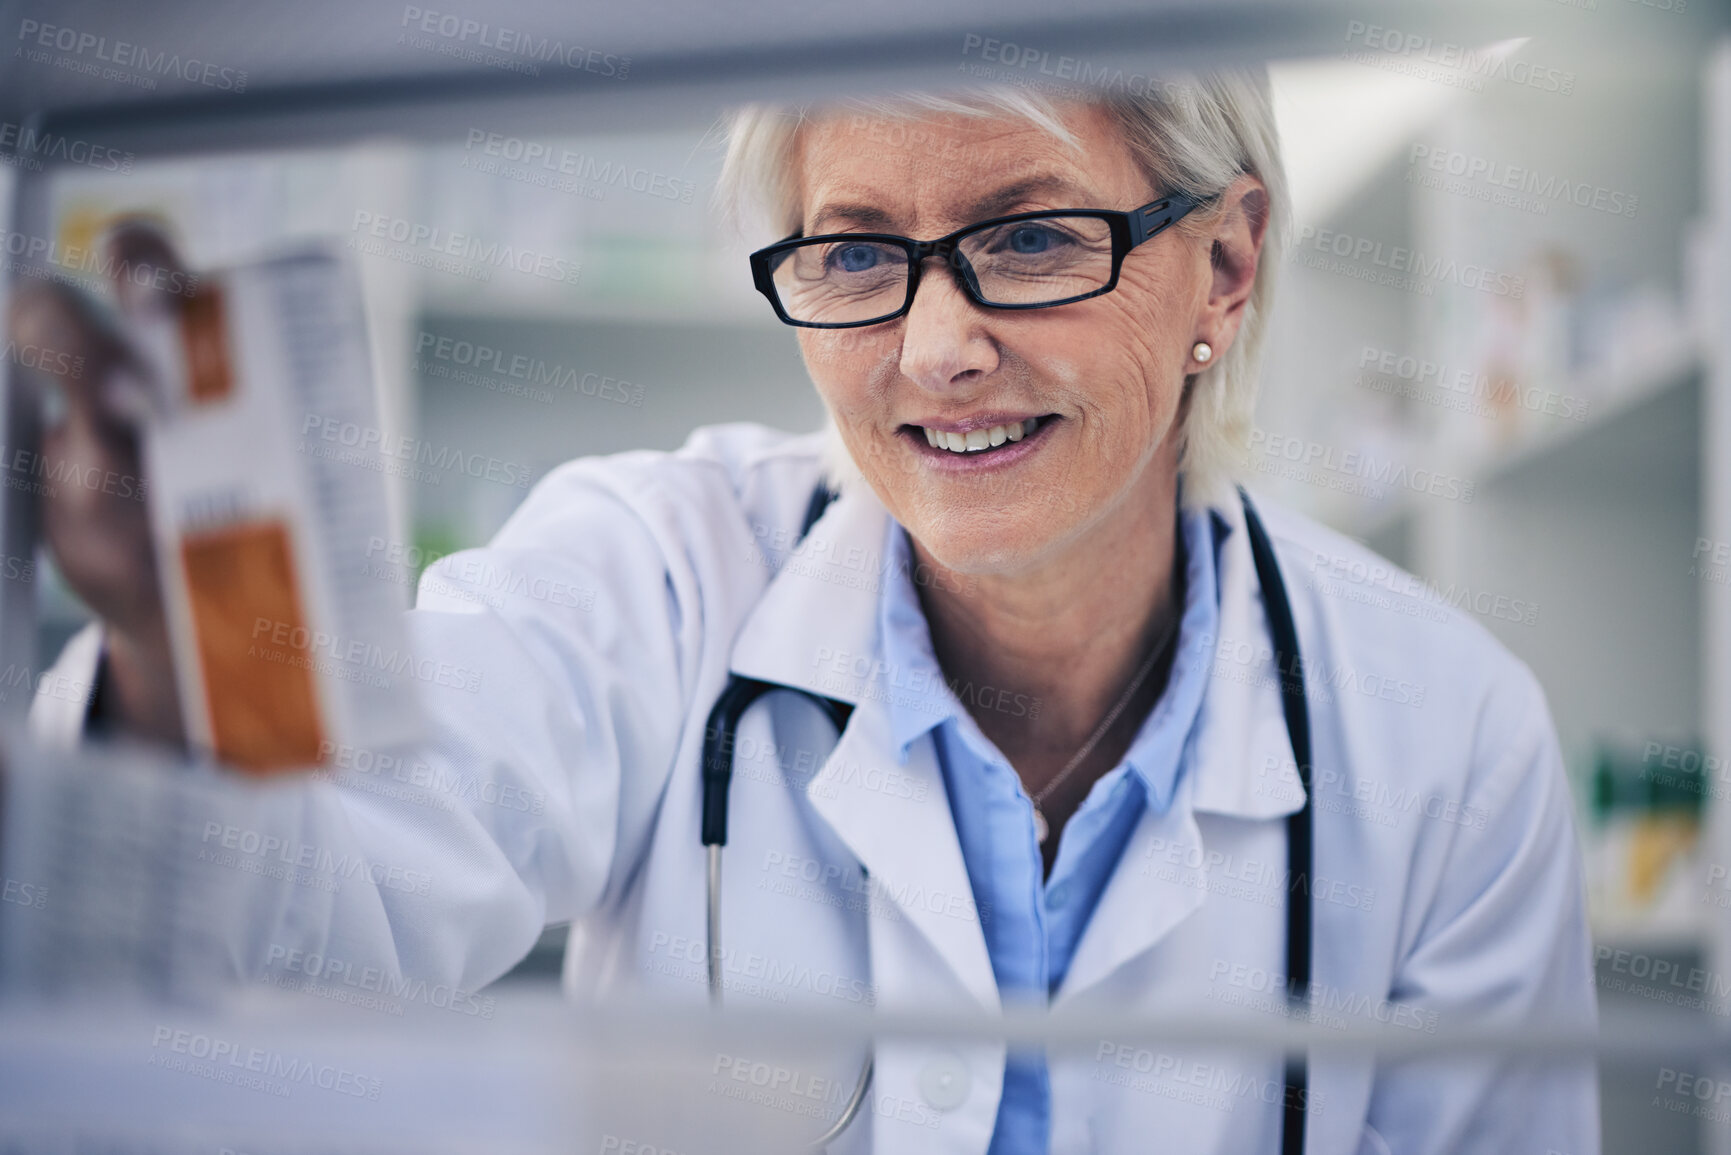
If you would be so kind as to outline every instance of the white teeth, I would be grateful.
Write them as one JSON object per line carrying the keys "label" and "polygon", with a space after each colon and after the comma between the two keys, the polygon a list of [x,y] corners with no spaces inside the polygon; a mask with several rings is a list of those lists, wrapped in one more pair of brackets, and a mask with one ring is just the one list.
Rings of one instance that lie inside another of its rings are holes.
{"label": "white teeth", "polygon": [[933,447],[960,453],[978,452],[1020,440],[1034,431],[1038,424],[1038,418],[1031,418],[1024,421],[993,426],[988,429],[974,429],[965,434],[921,427],[929,444]]}

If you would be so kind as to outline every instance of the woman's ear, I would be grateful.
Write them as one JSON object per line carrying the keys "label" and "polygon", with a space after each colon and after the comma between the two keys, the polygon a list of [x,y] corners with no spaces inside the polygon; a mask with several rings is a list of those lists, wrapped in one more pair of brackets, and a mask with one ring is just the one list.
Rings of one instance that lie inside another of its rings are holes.
{"label": "woman's ear", "polygon": [[1222,195],[1223,206],[1211,230],[1210,251],[1211,282],[1209,294],[1199,326],[1198,339],[1209,340],[1218,355],[1226,349],[1236,335],[1254,285],[1270,216],[1270,199],[1261,179],[1247,174],[1238,178]]}

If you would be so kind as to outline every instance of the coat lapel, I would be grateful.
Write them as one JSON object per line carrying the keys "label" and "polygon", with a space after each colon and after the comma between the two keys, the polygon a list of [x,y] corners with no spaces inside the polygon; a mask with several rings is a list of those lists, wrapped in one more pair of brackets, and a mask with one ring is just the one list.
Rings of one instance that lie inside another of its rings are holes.
{"label": "coat lapel", "polygon": [[1215,511],[1229,528],[1219,550],[1220,637],[1198,640],[1179,654],[1177,661],[1205,663],[1210,676],[1198,719],[1184,751],[1185,764],[1172,806],[1164,813],[1145,812],[1093,913],[1058,997],[1061,1001],[1077,996],[1134,958],[1150,950],[1207,902],[1207,890],[1154,867],[1161,854],[1173,847],[1195,847],[1202,862],[1208,859],[1198,815],[1219,815],[1246,820],[1280,821],[1300,807],[1302,801],[1281,706],[1270,633],[1239,504],[1234,502]]}
{"label": "coat lapel", "polygon": [[[906,767],[896,762],[883,705],[877,613],[880,582],[906,578],[883,571],[883,544],[888,515],[866,487],[854,486],[835,502],[783,564],[741,630],[733,655],[733,672],[854,704],[857,708],[837,747],[806,788],[814,808],[871,874],[877,900],[895,904],[985,1008],[997,1008],[999,996],[978,920],[956,915],[954,901],[972,896],[944,785],[930,740],[914,743]],[[1240,508],[1234,501],[1215,510],[1229,528],[1219,550],[1220,635],[1189,646],[1177,659],[1208,664],[1209,681],[1173,804],[1165,813],[1144,813],[1089,922],[1058,998],[1072,998],[1155,946],[1206,903],[1206,890],[1147,869],[1158,847],[1202,845],[1200,814],[1278,822],[1302,802],[1281,707],[1270,633]]]}
{"label": "coat lapel", "polygon": [[[865,485],[849,486],[786,557],[737,637],[730,667],[734,673],[850,703],[856,707],[836,747],[804,789],[813,808],[869,873],[871,903],[890,905],[927,940],[966,989],[989,1011],[999,1008],[997,989],[935,751],[928,735],[912,745],[906,766],[898,762],[885,709],[878,618],[880,584],[907,578],[885,570],[883,548],[889,516]],[[880,920],[868,920],[875,935]]]}
{"label": "coat lapel", "polygon": [[[871,879],[869,893],[874,909],[890,904],[924,936],[982,1008],[993,1011],[999,1008],[998,990],[933,744],[927,736],[913,744],[905,767],[892,756],[887,713],[877,701],[866,701],[855,712],[840,743],[807,788],[812,805],[865,867]],[[875,976],[882,986],[888,976]]]}

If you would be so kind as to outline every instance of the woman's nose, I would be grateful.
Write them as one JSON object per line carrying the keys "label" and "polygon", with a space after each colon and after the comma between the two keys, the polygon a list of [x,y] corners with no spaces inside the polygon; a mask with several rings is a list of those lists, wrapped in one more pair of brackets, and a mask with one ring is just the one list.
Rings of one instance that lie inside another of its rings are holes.
{"label": "woman's nose", "polygon": [[986,376],[998,367],[998,350],[986,331],[990,314],[967,296],[957,281],[962,272],[940,257],[931,257],[925,265],[910,311],[903,319],[900,371],[921,388],[938,393]]}

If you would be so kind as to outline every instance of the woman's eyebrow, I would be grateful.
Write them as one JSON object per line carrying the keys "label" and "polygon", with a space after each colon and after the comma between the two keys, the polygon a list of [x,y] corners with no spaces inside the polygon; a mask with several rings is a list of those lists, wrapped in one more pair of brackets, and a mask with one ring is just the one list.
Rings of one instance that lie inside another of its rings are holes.
{"label": "woman's eyebrow", "polygon": [[[1078,202],[1093,199],[1072,181],[1060,174],[1050,173],[1026,177],[992,191],[971,202],[962,217],[963,223],[981,220],[1002,214],[1038,194],[1066,193]],[[812,220],[808,233],[814,235],[831,231],[840,225],[877,231],[894,231],[895,223],[891,214],[883,209],[866,203],[843,203],[823,204]],[[1091,207],[1081,203],[1064,207]]]}
{"label": "woman's eyebrow", "polygon": [[[1002,187],[972,202],[969,212],[970,219],[979,220],[1002,214],[1038,194],[1065,193],[1084,199],[1090,197],[1070,180],[1058,173],[1032,175]],[[1079,203],[1063,207],[1091,207]]]}
{"label": "woman's eyebrow", "polygon": [[892,217],[887,211],[870,205],[841,203],[822,206],[812,220],[810,230],[813,235],[829,231],[838,225],[848,225],[882,231],[889,231],[893,225]]}

